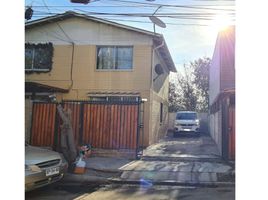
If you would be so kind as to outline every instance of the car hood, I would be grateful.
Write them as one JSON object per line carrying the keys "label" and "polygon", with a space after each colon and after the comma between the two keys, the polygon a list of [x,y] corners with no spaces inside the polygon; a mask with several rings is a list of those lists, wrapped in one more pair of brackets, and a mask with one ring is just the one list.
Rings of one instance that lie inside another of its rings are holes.
{"label": "car hood", "polygon": [[197,121],[195,120],[176,120],[176,122],[185,124],[190,123],[195,123]]}
{"label": "car hood", "polygon": [[59,153],[46,149],[41,148],[28,145],[29,146],[25,146],[25,164],[29,165],[36,164],[44,162],[51,160],[57,159],[61,159],[61,157],[59,154]]}

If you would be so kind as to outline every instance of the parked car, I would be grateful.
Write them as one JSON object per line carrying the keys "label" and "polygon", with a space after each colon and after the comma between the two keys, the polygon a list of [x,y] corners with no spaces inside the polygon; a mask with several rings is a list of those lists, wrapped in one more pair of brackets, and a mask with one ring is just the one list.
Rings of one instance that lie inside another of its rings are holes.
{"label": "parked car", "polygon": [[29,191],[58,181],[63,177],[68,168],[68,164],[64,158],[63,155],[57,152],[43,148],[33,146],[26,144],[25,145],[25,191]]}
{"label": "parked car", "polygon": [[200,126],[200,122],[197,116],[197,113],[192,111],[179,111],[181,112],[177,112],[176,115],[174,125],[174,136],[175,136],[180,133],[187,133],[185,134],[194,133],[195,135],[199,135]]}

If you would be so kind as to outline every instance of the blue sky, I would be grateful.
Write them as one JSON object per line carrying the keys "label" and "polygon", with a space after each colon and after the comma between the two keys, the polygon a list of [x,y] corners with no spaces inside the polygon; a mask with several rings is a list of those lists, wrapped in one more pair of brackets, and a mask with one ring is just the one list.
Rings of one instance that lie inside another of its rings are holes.
{"label": "blue sky", "polygon": [[[221,12],[224,13],[233,13],[233,17],[235,12],[227,10],[222,11],[221,9],[228,9],[235,10],[235,1],[229,0],[157,0],[153,1],[141,0],[96,0],[86,5],[82,4],[72,3],[68,0],[25,0],[25,6],[33,5],[34,14],[32,19],[36,19],[41,17],[45,17],[52,14],[61,13],[70,10],[81,13],[92,14],[92,12],[111,13],[109,14],[118,13],[152,14],[158,9],[155,15],[162,15],[157,17],[166,23],[166,28],[156,27],[156,32],[163,34],[164,36],[176,67],[180,70],[182,66],[203,56],[212,57],[213,52],[216,39],[217,31],[213,24],[217,15]],[[140,28],[151,31],[153,31],[153,25],[148,17],[111,16],[103,15],[92,15],[97,17],[104,18],[120,23]],[[173,14],[194,15],[191,16],[199,19],[179,18],[170,18]],[[159,8],[157,4],[186,6],[186,7],[176,7],[163,6]],[[170,17],[163,17],[163,15],[167,15]],[[193,8],[187,7],[188,6],[195,7]],[[130,22],[132,21],[140,21],[138,22]]]}

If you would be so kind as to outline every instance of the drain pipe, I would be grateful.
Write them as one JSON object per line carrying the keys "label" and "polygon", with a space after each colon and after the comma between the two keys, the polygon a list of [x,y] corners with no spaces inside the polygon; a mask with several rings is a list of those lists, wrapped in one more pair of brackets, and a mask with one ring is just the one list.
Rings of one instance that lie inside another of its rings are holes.
{"label": "drain pipe", "polygon": [[68,90],[72,89],[73,85],[73,71],[74,57],[74,42],[71,42],[72,46],[72,53],[71,62],[70,77],[71,83]]}

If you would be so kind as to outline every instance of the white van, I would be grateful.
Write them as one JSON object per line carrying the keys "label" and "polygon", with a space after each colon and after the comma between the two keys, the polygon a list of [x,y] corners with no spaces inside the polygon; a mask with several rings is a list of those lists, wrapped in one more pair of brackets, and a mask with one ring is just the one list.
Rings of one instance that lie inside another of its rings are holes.
{"label": "white van", "polygon": [[197,135],[199,135],[200,126],[200,122],[197,116],[197,113],[192,111],[179,111],[181,112],[177,112],[176,115],[174,125],[174,136],[178,133],[182,133],[180,132],[187,133],[194,133]]}

